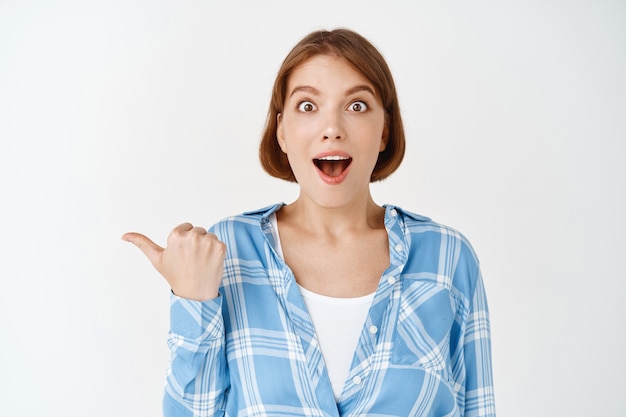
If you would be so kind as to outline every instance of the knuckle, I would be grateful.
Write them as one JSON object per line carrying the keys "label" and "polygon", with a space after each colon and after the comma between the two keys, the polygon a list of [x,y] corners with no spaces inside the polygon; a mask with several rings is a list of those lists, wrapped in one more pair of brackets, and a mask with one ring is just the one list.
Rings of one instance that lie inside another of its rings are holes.
{"label": "knuckle", "polygon": [[209,249],[211,252],[216,254],[217,256],[224,257],[227,251],[227,246],[214,235],[211,235]]}
{"label": "knuckle", "polygon": [[189,223],[183,223],[173,229],[168,237],[168,241],[170,239],[181,239],[187,235],[188,231],[192,229],[193,228],[191,224]]}
{"label": "knuckle", "polygon": [[178,235],[182,236],[183,235],[190,230],[193,229],[193,225],[191,223],[185,222],[176,227],[176,228],[172,231]]}
{"label": "knuckle", "polygon": [[207,230],[202,227],[194,227],[191,229],[194,234],[195,235],[199,236],[203,236],[207,234]]}

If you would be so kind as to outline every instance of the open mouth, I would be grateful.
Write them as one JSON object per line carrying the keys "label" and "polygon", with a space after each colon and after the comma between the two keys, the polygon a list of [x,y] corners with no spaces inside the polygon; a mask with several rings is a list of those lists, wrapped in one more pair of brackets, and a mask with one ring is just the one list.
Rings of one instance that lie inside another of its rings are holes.
{"label": "open mouth", "polygon": [[317,158],[313,160],[314,163],[318,169],[326,175],[330,177],[338,177],[345,171],[352,161],[352,158],[343,156],[324,156],[326,157]]}

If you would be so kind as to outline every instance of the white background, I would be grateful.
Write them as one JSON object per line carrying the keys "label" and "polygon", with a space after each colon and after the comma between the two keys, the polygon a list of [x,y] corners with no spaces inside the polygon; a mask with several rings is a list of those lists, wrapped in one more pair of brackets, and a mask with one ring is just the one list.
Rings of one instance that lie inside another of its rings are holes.
{"label": "white background", "polygon": [[395,74],[409,141],[404,164],[395,175],[372,189],[378,203],[394,203],[461,230],[471,240],[481,260],[491,311],[497,408],[500,417],[626,415],[625,355],[626,207],[626,5],[620,1],[313,1],[214,2],[208,1],[0,1],[0,404],[4,416],[158,416],[167,358],[168,287],[137,249],[119,239],[125,231],[141,231],[163,244],[170,229],[184,220],[207,226],[225,216],[295,198],[298,188],[265,175],[257,162],[257,148],[276,71],[289,49],[310,30],[343,26],[362,32],[383,52]]}

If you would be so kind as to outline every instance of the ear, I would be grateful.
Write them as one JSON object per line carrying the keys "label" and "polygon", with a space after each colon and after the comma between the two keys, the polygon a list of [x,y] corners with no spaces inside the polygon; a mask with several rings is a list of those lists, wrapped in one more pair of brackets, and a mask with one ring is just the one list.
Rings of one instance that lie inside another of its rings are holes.
{"label": "ear", "polygon": [[282,151],[283,151],[286,155],[287,151],[286,143],[284,139],[283,129],[282,118],[282,113],[278,113],[277,116],[277,124],[276,135],[277,141]]}
{"label": "ear", "polygon": [[387,118],[385,118],[385,122],[382,134],[380,145],[379,152],[383,152],[386,148],[389,138],[389,130],[388,125]]}

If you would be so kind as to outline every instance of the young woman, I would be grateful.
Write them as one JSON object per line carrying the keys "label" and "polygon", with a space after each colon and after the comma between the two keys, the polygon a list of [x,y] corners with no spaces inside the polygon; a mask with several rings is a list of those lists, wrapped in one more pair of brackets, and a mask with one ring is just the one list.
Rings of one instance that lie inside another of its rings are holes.
{"label": "young woman", "polygon": [[166,416],[495,416],[491,374],[489,321],[485,295],[476,256],[466,239],[456,231],[393,205],[379,206],[372,200],[369,183],[385,178],[397,169],[403,157],[405,140],[394,83],[385,60],[367,40],[350,30],[314,31],[295,46],[283,63],[275,82],[266,128],[260,146],[260,159],[265,170],[273,176],[299,183],[299,197],[289,205],[279,204],[223,220],[209,230],[184,223],[173,230],[164,249],[136,232],[123,237],[138,246],[172,287],[170,347],[172,353],[164,400]]}

